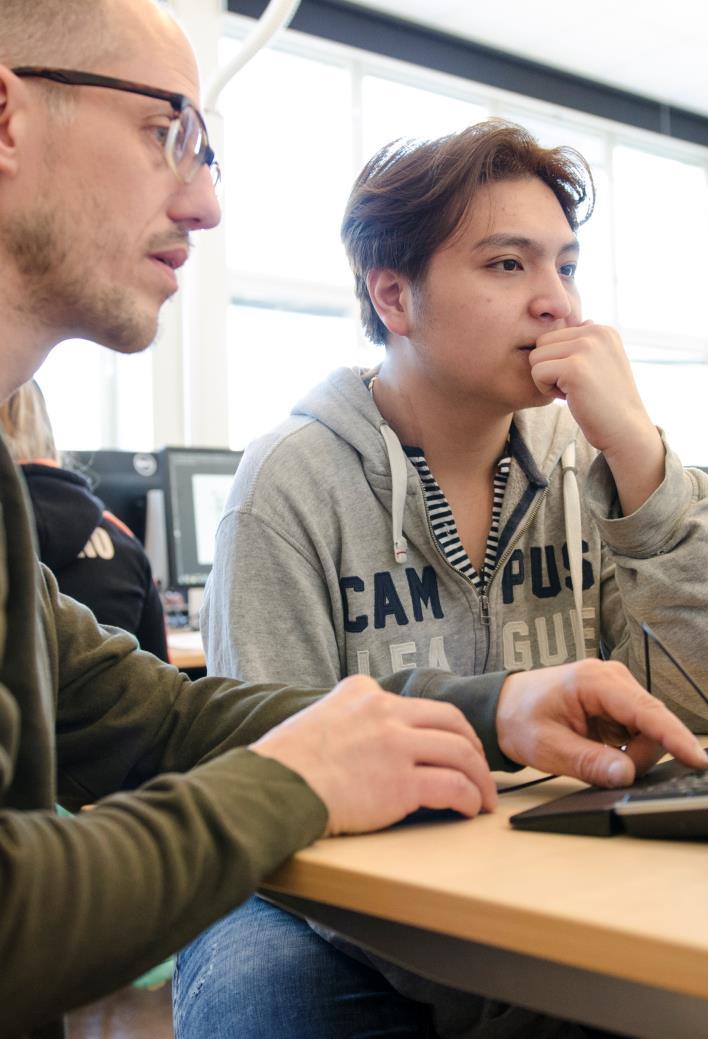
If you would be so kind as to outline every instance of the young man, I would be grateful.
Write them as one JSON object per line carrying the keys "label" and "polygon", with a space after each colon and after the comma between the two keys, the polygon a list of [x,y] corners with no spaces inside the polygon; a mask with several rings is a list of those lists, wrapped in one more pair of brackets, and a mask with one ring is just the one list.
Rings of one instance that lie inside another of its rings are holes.
{"label": "young man", "polygon": [[[424,685],[417,679],[402,697],[386,694],[370,679],[357,679],[263,737],[277,723],[319,699],[311,693],[208,679],[190,686],[184,676],[139,650],[133,636],[100,629],[89,610],[58,594],[54,579],[36,563],[26,494],[5,445],[0,441],[0,854],[2,873],[0,924],[0,1034],[11,1039],[36,1027],[44,1038],[62,1034],[58,1015],[135,978],[239,902],[291,852],[324,833],[384,826],[421,804],[454,804],[471,816],[496,798],[480,742],[461,712],[449,704],[415,698]],[[214,160],[199,118],[197,70],[191,49],[175,24],[148,0],[2,0],[0,24],[0,400],[29,378],[55,343],[79,334],[126,352],[145,348],[154,337],[159,308],[177,288],[174,270],[186,260],[191,232],[213,226],[220,217],[208,166]],[[686,734],[665,718],[653,734],[691,757],[694,752]],[[56,799],[71,808],[99,801],[89,814],[61,820],[53,811]],[[393,685],[405,693],[405,675]]]}
{"label": "young man", "polygon": [[[301,403],[283,426],[247,450],[222,522],[203,618],[210,670],[252,679],[296,673],[303,682],[332,682],[357,671],[381,676],[393,667],[439,666],[460,674],[554,665],[604,654],[644,677],[642,622],[648,623],[705,686],[708,676],[704,621],[708,604],[708,477],[683,469],[644,410],[617,332],[583,320],[576,282],[577,226],[592,210],[592,180],[582,157],[566,149],[542,149],[523,129],[492,121],[420,146],[394,145],[375,156],[356,181],[343,223],[343,239],[355,276],[365,330],[387,350],[377,372],[339,371]],[[211,986],[230,992],[233,1009],[253,1025],[243,1037],[281,1034],[274,1023],[290,1010],[288,1035],[347,1035],[343,1014],[360,1006],[361,1034],[370,1034],[359,960],[348,962],[285,914],[254,900],[202,939],[212,951],[211,974],[195,1014],[208,1003]],[[401,994],[431,1005],[435,1031],[442,1035],[476,1035],[483,1003],[437,990],[374,960]],[[657,656],[656,694],[698,731],[708,731],[706,709],[671,665]],[[309,1016],[323,1001],[324,979],[330,979],[331,1007],[319,1030],[308,1031]],[[284,1004],[295,976],[317,978],[288,1009]],[[500,1036],[541,1027],[509,1013]],[[250,964],[266,958],[265,935],[278,958],[254,981]],[[524,700],[516,702],[515,735],[524,730]],[[273,1010],[249,1017],[250,997]],[[266,594],[255,604],[249,593],[255,582]],[[223,1033],[204,1015],[205,1032]]]}

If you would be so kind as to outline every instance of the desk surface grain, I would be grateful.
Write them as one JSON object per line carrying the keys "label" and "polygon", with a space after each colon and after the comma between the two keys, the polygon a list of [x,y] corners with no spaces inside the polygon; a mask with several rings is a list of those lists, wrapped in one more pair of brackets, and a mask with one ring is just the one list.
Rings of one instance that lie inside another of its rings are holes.
{"label": "desk surface grain", "polygon": [[678,992],[708,998],[708,844],[635,839],[627,837],[598,838],[515,831],[508,822],[509,815],[580,787],[574,780],[560,779],[501,796],[497,812],[471,820],[417,824],[370,835],[324,839],[296,854],[268,880],[264,887],[427,929]]}

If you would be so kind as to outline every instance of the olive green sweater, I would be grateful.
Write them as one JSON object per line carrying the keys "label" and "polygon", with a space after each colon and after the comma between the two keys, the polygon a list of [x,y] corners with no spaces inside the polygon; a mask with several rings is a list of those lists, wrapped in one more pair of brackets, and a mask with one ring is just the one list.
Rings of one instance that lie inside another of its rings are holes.
{"label": "olive green sweater", "polygon": [[[294,851],[323,834],[327,816],[325,806],[296,773],[243,747],[315,699],[318,693],[210,678],[193,683],[173,668],[140,651],[132,635],[98,626],[90,611],[60,594],[52,575],[36,562],[24,487],[0,439],[0,963],[0,1037],[61,1036],[60,1014],[125,984],[180,947],[239,902]],[[493,766],[505,766],[494,738],[494,717],[502,675],[466,680],[438,673],[408,671],[387,680],[388,687],[406,695],[423,695],[456,701],[480,730]],[[56,801],[73,811],[89,802],[97,805],[91,812],[67,818],[55,815]]]}

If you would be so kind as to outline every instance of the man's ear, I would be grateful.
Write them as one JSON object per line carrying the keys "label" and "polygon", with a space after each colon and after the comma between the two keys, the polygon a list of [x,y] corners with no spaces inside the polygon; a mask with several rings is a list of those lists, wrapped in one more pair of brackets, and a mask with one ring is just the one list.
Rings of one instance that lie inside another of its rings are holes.
{"label": "man's ear", "polygon": [[13,175],[17,172],[18,164],[18,131],[23,119],[23,113],[25,109],[26,90],[21,82],[7,67],[0,65],[0,176],[6,174]]}
{"label": "man's ear", "polygon": [[407,277],[389,268],[375,268],[368,272],[366,281],[370,299],[379,317],[390,333],[404,337],[409,334],[412,314],[412,294],[410,281]]}

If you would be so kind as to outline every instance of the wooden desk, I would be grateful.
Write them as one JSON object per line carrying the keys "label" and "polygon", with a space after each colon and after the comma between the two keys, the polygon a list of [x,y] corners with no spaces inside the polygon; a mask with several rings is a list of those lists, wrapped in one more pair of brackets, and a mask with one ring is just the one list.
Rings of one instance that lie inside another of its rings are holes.
{"label": "wooden desk", "polygon": [[645,1039],[695,1039],[708,1036],[708,848],[707,844],[582,837],[514,831],[508,823],[509,815],[579,787],[573,780],[559,780],[502,795],[497,813],[469,821],[419,824],[370,835],[323,840],[297,854],[268,880],[263,893],[285,907],[301,913],[418,972],[451,985]]}
{"label": "wooden desk", "polygon": [[168,629],[167,641],[170,658],[170,662],[181,670],[200,669],[205,667],[205,658],[200,633],[196,631],[185,631],[181,629],[174,630]]}

